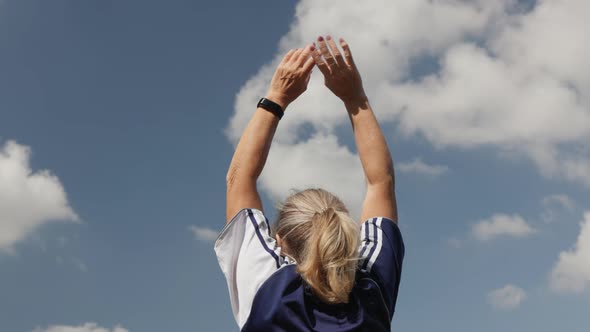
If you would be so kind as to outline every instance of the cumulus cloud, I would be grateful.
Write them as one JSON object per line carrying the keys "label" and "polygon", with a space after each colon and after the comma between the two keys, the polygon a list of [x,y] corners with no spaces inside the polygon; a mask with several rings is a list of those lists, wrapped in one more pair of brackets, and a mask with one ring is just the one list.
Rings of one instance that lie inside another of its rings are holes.
{"label": "cumulus cloud", "polygon": [[501,288],[493,290],[488,293],[488,301],[495,309],[509,310],[517,309],[526,298],[526,292],[521,288],[511,284],[509,284]]}
{"label": "cumulus cloud", "polygon": [[86,323],[79,326],[71,326],[59,325],[51,326],[45,329],[41,328],[37,328],[32,332],[128,332],[130,331],[120,326],[116,326],[112,329],[100,327],[95,323]]}
{"label": "cumulus cloud", "polygon": [[[590,150],[584,143],[590,139],[590,76],[579,68],[590,68],[590,40],[586,32],[590,27],[585,15],[590,11],[590,2],[583,0],[557,1],[538,1],[529,12],[521,9],[517,0],[486,1],[372,0],[362,2],[351,0],[301,0],[296,7],[296,16],[287,34],[281,39],[276,56],[245,83],[236,97],[235,112],[228,125],[226,132],[232,143],[237,141],[250,116],[257,99],[265,93],[275,66],[288,48],[299,47],[314,40],[319,33],[345,37],[349,43],[377,116],[384,126],[393,126],[409,138],[415,135],[423,136],[436,148],[457,147],[468,149],[492,146],[500,152],[508,151],[528,158],[543,176],[562,179],[590,187]],[[317,148],[315,143],[301,134],[302,128],[311,127],[313,134],[328,138],[335,135],[337,127],[349,124],[342,103],[325,88],[320,73],[315,70],[307,92],[290,106],[275,137],[283,156],[296,152],[300,155]],[[316,172],[308,163],[312,157],[298,160],[289,168],[297,171],[297,178],[307,178],[306,174]],[[266,188],[275,195],[284,196],[287,188],[299,183],[284,184],[285,180],[276,185],[267,177]],[[276,175],[285,163],[277,162],[264,169]],[[335,168],[356,169],[354,157]],[[354,188],[351,182],[340,189]],[[277,157],[271,153],[269,162]],[[323,163],[321,167],[334,167]]]}
{"label": "cumulus cloud", "polygon": [[582,13],[590,10],[590,2],[580,0],[576,1],[541,1],[529,14],[511,16],[505,27],[484,36],[486,42],[477,44],[464,41],[451,45],[439,59],[440,71],[416,81],[388,84],[384,91],[397,106],[397,115],[401,118],[400,126],[406,133],[421,133],[436,145],[471,147],[488,145],[523,152],[537,165],[541,173],[549,177],[559,177],[590,186],[590,153],[582,146],[590,137],[590,75],[582,74],[579,69],[590,66],[590,47],[587,43],[588,39],[584,32],[589,26]]}
{"label": "cumulus cloud", "polygon": [[494,214],[493,216],[487,219],[481,220],[472,226],[472,234],[477,240],[486,241],[493,239],[500,236],[523,237],[533,234],[536,230],[529,225],[522,217],[518,215]]}
{"label": "cumulus cloud", "polygon": [[[296,18],[289,31],[280,42],[278,54],[243,86],[236,99],[236,111],[228,127],[228,134],[233,141],[237,141],[250,116],[252,105],[268,89],[268,83],[277,64],[288,49],[310,43],[320,33],[338,32],[338,36],[345,36],[352,46],[355,60],[363,75],[366,90],[377,92],[377,88],[388,81],[407,78],[413,60],[418,57],[430,54],[438,54],[451,44],[458,42],[471,35],[478,35],[492,25],[494,17],[501,17],[504,5],[502,1],[492,2],[482,0],[473,2],[455,1],[436,2],[424,0],[402,1],[374,0],[365,2],[322,0],[303,0],[298,3],[296,10]],[[291,106],[288,113],[296,113],[284,119],[277,137],[282,140],[296,140],[296,129],[309,122],[318,129],[332,129],[337,125],[348,121],[341,103],[326,89],[318,87],[324,84],[321,75],[317,72],[312,77],[311,85],[319,88],[310,89]]]}
{"label": "cumulus cloud", "polygon": [[582,292],[590,286],[590,212],[584,213],[584,219],[581,223],[581,230],[576,243],[572,249],[563,251],[559,254],[559,258],[552,271],[550,277],[551,288],[557,292],[564,292],[577,293]]}
{"label": "cumulus cloud", "polygon": [[413,173],[425,175],[430,176],[439,176],[444,174],[448,172],[449,168],[444,165],[433,165],[423,162],[419,157],[409,162],[398,162],[396,168],[398,171],[406,173]]}
{"label": "cumulus cloud", "polygon": [[78,222],[78,217],[70,206],[64,189],[58,178],[47,170],[32,171],[29,165],[31,151],[27,146],[21,145],[13,141],[7,141],[0,149],[0,251],[12,251],[15,244],[24,239],[36,229],[42,225],[51,222]]}
{"label": "cumulus cloud", "polygon": [[353,217],[360,217],[361,203],[365,193],[365,183],[361,164],[358,156],[347,148],[338,144],[337,137],[333,135],[315,135],[307,141],[291,145],[280,143],[274,144],[271,149],[272,158],[268,160],[267,166],[261,177],[261,186],[276,200],[283,200],[291,191],[314,187],[323,188],[337,195],[347,206]]}
{"label": "cumulus cloud", "polygon": [[189,231],[194,235],[197,240],[208,242],[212,242],[216,240],[219,234],[219,232],[215,230],[205,227],[201,227],[192,225],[190,226],[189,227]]}

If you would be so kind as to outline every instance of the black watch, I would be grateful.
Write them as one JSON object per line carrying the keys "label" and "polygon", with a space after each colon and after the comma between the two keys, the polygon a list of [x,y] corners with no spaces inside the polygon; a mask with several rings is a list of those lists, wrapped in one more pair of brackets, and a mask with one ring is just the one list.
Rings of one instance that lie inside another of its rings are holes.
{"label": "black watch", "polygon": [[277,116],[279,120],[283,117],[284,113],[284,112],[280,105],[264,97],[259,100],[257,107],[263,108],[264,109],[272,113]]}

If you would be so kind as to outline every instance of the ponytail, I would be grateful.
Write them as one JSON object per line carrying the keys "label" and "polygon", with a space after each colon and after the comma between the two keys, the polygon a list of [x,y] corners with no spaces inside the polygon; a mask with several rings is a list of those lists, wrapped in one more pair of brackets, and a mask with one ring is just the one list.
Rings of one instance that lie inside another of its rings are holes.
{"label": "ponytail", "polygon": [[348,302],[350,292],[354,286],[358,253],[358,231],[352,220],[341,220],[351,218],[336,211],[331,207],[315,215],[312,219],[312,233],[307,248],[306,259],[298,265],[299,272],[304,280],[310,285],[315,295],[325,302],[330,303],[344,303]]}
{"label": "ponytail", "polygon": [[282,207],[279,216],[277,232],[284,240],[290,250],[295,251],[288,253],[296,259],[299,274],[310,287],[315,295],[325,303],[348,303],[349,295],[354,285],[356,272],[358,264],[359,226],[349,215],[343,203],[333,195],[323,189],[309,189],[291,196]]}

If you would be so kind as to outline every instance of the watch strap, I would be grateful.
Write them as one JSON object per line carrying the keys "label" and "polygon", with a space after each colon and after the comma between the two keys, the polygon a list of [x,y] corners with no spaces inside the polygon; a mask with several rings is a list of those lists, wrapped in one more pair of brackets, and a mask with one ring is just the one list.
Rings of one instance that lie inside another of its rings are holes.
{"label": "watch strap", "polygon": [[257,107],[262,108],[272,113],[277,116],[279,120],[283,117],[284,113],[284,111],[281,107],[281,106],[274,102],[264,97],[259,100]]}

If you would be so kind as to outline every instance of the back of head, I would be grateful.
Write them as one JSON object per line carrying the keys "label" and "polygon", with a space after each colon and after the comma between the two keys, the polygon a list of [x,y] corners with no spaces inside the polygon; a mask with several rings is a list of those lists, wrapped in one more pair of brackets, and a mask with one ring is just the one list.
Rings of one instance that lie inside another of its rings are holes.
{"label": "back of head", "polygon": [[343,303],[347,302],[351,290],[354,285],[358,259],[359,233],[359,226],[350,216],[344,204],[334,195],[322,189],[308,189],[296,193],[287,198],[280,208],[276,231],[288,249],[287,253],[297,261],[298,271],[302,277],[311,287],[315,295],[327,303]]}

